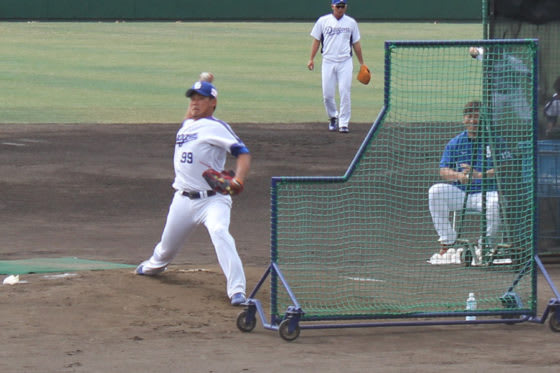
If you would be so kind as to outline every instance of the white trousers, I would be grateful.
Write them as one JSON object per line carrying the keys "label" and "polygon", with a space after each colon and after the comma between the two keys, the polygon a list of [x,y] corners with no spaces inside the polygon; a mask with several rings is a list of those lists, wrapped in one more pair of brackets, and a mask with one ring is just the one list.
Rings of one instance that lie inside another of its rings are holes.
{"label": "white trousers", "polygon": [[[454,185],[442,183],[439,183],[432,186],[429,190],[429,207],[434,226],[439,236],[439,241],[443,244],[453,244],[457,238],[457,233],[450,222],[449,216],[450,212],[455,211],[462,210],[465,196],[465,192]],[[492,242],[499,229],[500,223],[498,191],[486,192],[486,218],[487,230],[486,235]],[[465,208],[475,210],[482,213],[482,193],[473,193],[468,196]]]}
{"label": "white trousers", "polygon": [[227,280],[227,293],[230,298],[236,293],[245,293],[246,283],[242,262],[237,252],[234,239],[229,232],[230,216],[232,202],[231,197],[218,194],[207,198],[193,199],[183,196],[180,192],[176,192],[170,206],[165,226],[159,243],[155,246],[153,254],[149,260],[145,261],[143,265],[146,270],[163,268],[167,266],[177,254],[183,244],[198,225],[204,224],[207,229],[215,249],[218,261]]}
{"label": "white trousers", "polygon": [[[349,123],[351,115],[351,87],[353,72],[353,63],[352,58],[348,58],[346,61],[339,63],[330,62],[323,59],[322,64],[322,88],[324,104],[328,117],[331,118],[335,117],[338,118],[339,127],[347,127]],[[335,99],[336,87],[338,85],[340,100],[340,110],[337,109],[337,105]]]}
{"label": "white trousers", "polygon": [[521,89],[513,90],[509,94],[493,93],[493,114],[495,118],[512,122],[512,112],[518,117],[514,119],[528,120],[527,121],[531,119],[532,112],[524,93]]}

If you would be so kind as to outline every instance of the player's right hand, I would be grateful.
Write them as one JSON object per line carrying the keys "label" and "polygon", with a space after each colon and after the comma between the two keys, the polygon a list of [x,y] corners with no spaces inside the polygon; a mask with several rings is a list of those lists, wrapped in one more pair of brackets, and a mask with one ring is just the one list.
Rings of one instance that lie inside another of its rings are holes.
{"label": "player's right hand", "polygon": [[465,173],[466,173],[470,172],[471,168],[471,165],[465,163],[461,163],[463,164],[460,164],[461,169],[462,167],[462,172]]}
{"label": "player's right hand", "polygon": [[307,65],[308,68],[311,72],[314,68],[314,64],[313,60],[310,60]]}

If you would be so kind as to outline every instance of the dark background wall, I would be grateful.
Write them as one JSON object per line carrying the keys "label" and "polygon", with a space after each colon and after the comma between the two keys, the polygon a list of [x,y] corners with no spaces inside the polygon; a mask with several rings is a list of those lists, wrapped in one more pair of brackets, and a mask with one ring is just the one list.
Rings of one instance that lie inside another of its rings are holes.
{"label": "dark background wall", "polygon": [[[330,12],[330,0],[310,0],[289,2],[277,0],[246,0],[242,1],[222,0],[0,0],[0,19],[7,20],[113,20],[117,19],[136,20],[211,20],[215,21],[242,20],[308,21],[315,20],[319,15]],[[361,21],[428,20],[477,21],[481,19],[481,1],[449,0],[348,0],[349,7],[348,14]]]}

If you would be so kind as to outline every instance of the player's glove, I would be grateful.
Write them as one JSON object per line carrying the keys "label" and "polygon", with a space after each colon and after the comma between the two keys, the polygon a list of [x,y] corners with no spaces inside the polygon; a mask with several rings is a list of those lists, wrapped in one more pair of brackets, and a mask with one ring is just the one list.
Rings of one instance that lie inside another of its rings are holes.
{"label": "player's glove", "polygon": [[226,195],[237,195],[243,191],[243,183],[239,180],[235,178],[235,173],[232,171],[225,171],[219,172],[210,168],[204,171],[202,175],[209,185],[214,192],[220,193]]}
{"label": "player's glove", "polygon": [[371,73],[368,67],[364,64],[362,65],[361,65],[360,69],[357,75],[357,80],[361,82],[362,84],[367,85],[370,81],[371,77]]}

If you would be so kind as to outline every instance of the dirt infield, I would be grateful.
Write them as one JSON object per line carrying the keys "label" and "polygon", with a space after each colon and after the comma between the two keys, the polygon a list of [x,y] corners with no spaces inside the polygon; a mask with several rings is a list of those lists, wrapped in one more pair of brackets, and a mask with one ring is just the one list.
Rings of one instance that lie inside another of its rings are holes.
{"label": "dirt infield", "polygon": [[[225,293],[225,282],[206,231],[201,227],[164,275],[157,278],[138,277],[127,269],[76,272],[68,274],[41,274],[21,275],[22,284],[0,286],[0,372],[343,372],[467,372],[556,372],[560,363],[560,335],[541,324],[409,327],[315,330],[302,330],[301,336],[291,344],[282,340],[275,332],[262,328],[260,319],[252,333],[241,333],[234,324],[240,309],[229,306]],[[173,141],[178,124],[130,125],[0,125],[0,260],[69,256],[122,263],[136,264],[149,256],[160,235],[171,198]],[[269,263],[270,207],[270,176],[315,175],[335,176],[344,174],[369,128],[369,124],[353,124],[350,134],[327,133],[325,124],[238,124],[233,127],[253,153],[252,171],[242,195],[235,198],[231,229],[247,271],[248,290],[252,289]],[[539,311],[543,310],[552,293],[541,277],[539,284]],[[558,286],[560,282],[560,265],[546,266]]]}

